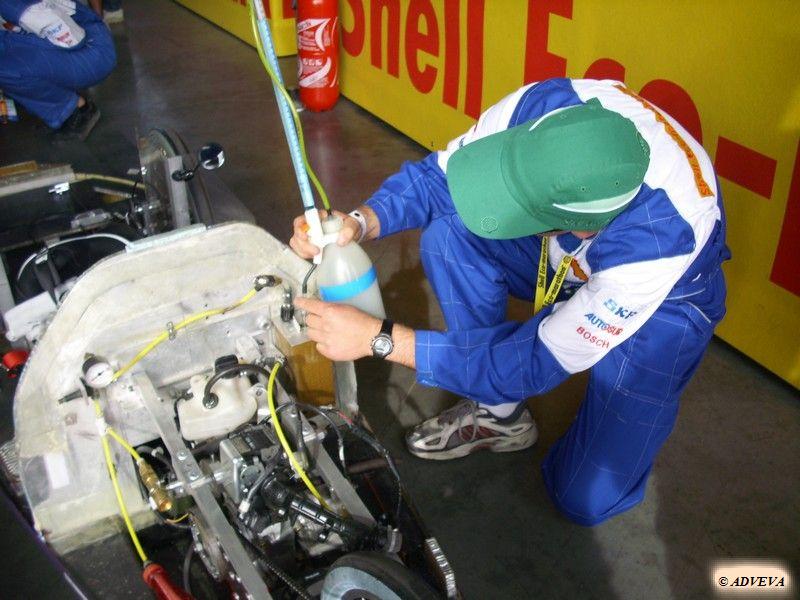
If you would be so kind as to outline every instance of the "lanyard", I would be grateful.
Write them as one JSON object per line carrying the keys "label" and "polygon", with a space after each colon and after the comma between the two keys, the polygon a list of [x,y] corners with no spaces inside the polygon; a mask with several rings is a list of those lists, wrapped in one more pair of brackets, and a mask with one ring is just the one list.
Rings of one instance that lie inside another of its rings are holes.
{"label": "lanyard", "polygon": [[550,285],[546,290],[546,281],[548,262],[548,250],[549,238],[543,236],[537,276],[534,304],[534,314],[538,313],[544,306],[549,306],[553,304],[560,290],[568,272],[572,259],[571,255],[565,255],[560,262]]}

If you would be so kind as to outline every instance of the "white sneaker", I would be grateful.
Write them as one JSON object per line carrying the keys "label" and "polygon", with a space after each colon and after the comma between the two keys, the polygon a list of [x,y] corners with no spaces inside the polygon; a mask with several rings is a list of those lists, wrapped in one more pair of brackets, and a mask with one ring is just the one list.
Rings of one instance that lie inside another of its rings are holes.
{"label": "white sneaker", "polygon": [[124,21],[124,14],[123,9],[119,8],[121,9],[110,11],[103,11],[103,21],[107,24],[111,24],[120,23]]}
{"label": "white sneaker", "polygon": [[438,416],[427,420],[408,431],[406,435],[406,445],[411,453],[421,458],[436,460],[445,460],[461,457],[480,450],[487,449],[493,452],[511,452],[525,449],[535,444],[539,435],[535,423],[527,406],[520,407],[518,415],[507,419],[499,419],[470,399],[463,399],[453,407],[444,411]]}

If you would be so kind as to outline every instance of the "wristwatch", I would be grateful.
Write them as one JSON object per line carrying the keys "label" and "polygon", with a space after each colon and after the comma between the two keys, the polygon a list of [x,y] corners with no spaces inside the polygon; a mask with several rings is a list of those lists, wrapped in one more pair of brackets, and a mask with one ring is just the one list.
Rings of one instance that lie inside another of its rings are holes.
{"label": "wristwatch", "polygon": [[394,349],[394,343],[391,336],[394,324],[392,320],[384,319],[382,325],[380,332],[371,341],[371,347],[373,355],[378,358],[386,358]]}

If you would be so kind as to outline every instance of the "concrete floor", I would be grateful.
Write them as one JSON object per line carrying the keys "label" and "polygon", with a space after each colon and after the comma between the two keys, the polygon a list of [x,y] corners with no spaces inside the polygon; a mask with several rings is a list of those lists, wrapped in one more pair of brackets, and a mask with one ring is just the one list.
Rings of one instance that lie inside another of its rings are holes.
{"label": "concrete floor", "polygon": [[[586,378],[578,375],[549,394],[530,401],[541,432],[536,447],[516,454],[478,454],[451,463],[424,462],[403,451],[403,430],[454,401],[446,392],[415,385],[412,371],[367,359],[358,365],[361,404],[380,437],[400,461],[400,469],[421,514],[448,554],[465,598],[690,598],[711,596],[709,562],[728,557],[782,558],[800,576],[800,404],[797,392],[716,339],[685,393],[678,425],[657,460],[643,505],[596,528],[581,528],[558,515],[546,496],[538,467],[550,445],[568,428],[583,394]],[[0,128],[0,163],[30,159],[71,162],[82,170],[121,174],[137,163],[134,134],[156,126],[176,128],[192,146],[212,139],[225,145],[228,161],[218,175],[253,213],[258,223],[286,242],[300,204],[271,89],[252,49],[168,0],[139,0],[125,5],[126,23],[114,28],[119,57],[119,68],[94,93],[104,117],[87,143],[53,145],[32,118]],[[422,158],[426,151],[343,98],[332,112],[302,115],[312,161],[336,208],[347,211],[355,207],[405,160]],[[419,328],[442,328],[443,320],[418,260],[418,234],[412,231],[368,247],[379,272],[387,309],[393,319]],[[20,557],[12,570],[39,584],[32,563]],[[511,315],[523,319],[529,307],[512,305]],[[49,598],[59,596],[54,588],[46,587]]]}

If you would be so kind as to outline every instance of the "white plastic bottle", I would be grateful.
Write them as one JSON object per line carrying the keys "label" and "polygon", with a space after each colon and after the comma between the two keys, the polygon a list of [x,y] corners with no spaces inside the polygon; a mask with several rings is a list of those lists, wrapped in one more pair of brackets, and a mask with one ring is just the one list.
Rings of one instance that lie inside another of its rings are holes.
{"label": "white plastic bottle", "polygon": [[[386,315],[378,283],[375,269],[365,251],[355,241],[341,247],[332,242],[324,247],[322,261],[317,270],[317,281],[321,298],[326,301],[349,304],[377,318],[384,319]],[[342,219],[333,215],[322,221],[323,231],[325,235],[338,233],[343,225]]]}

